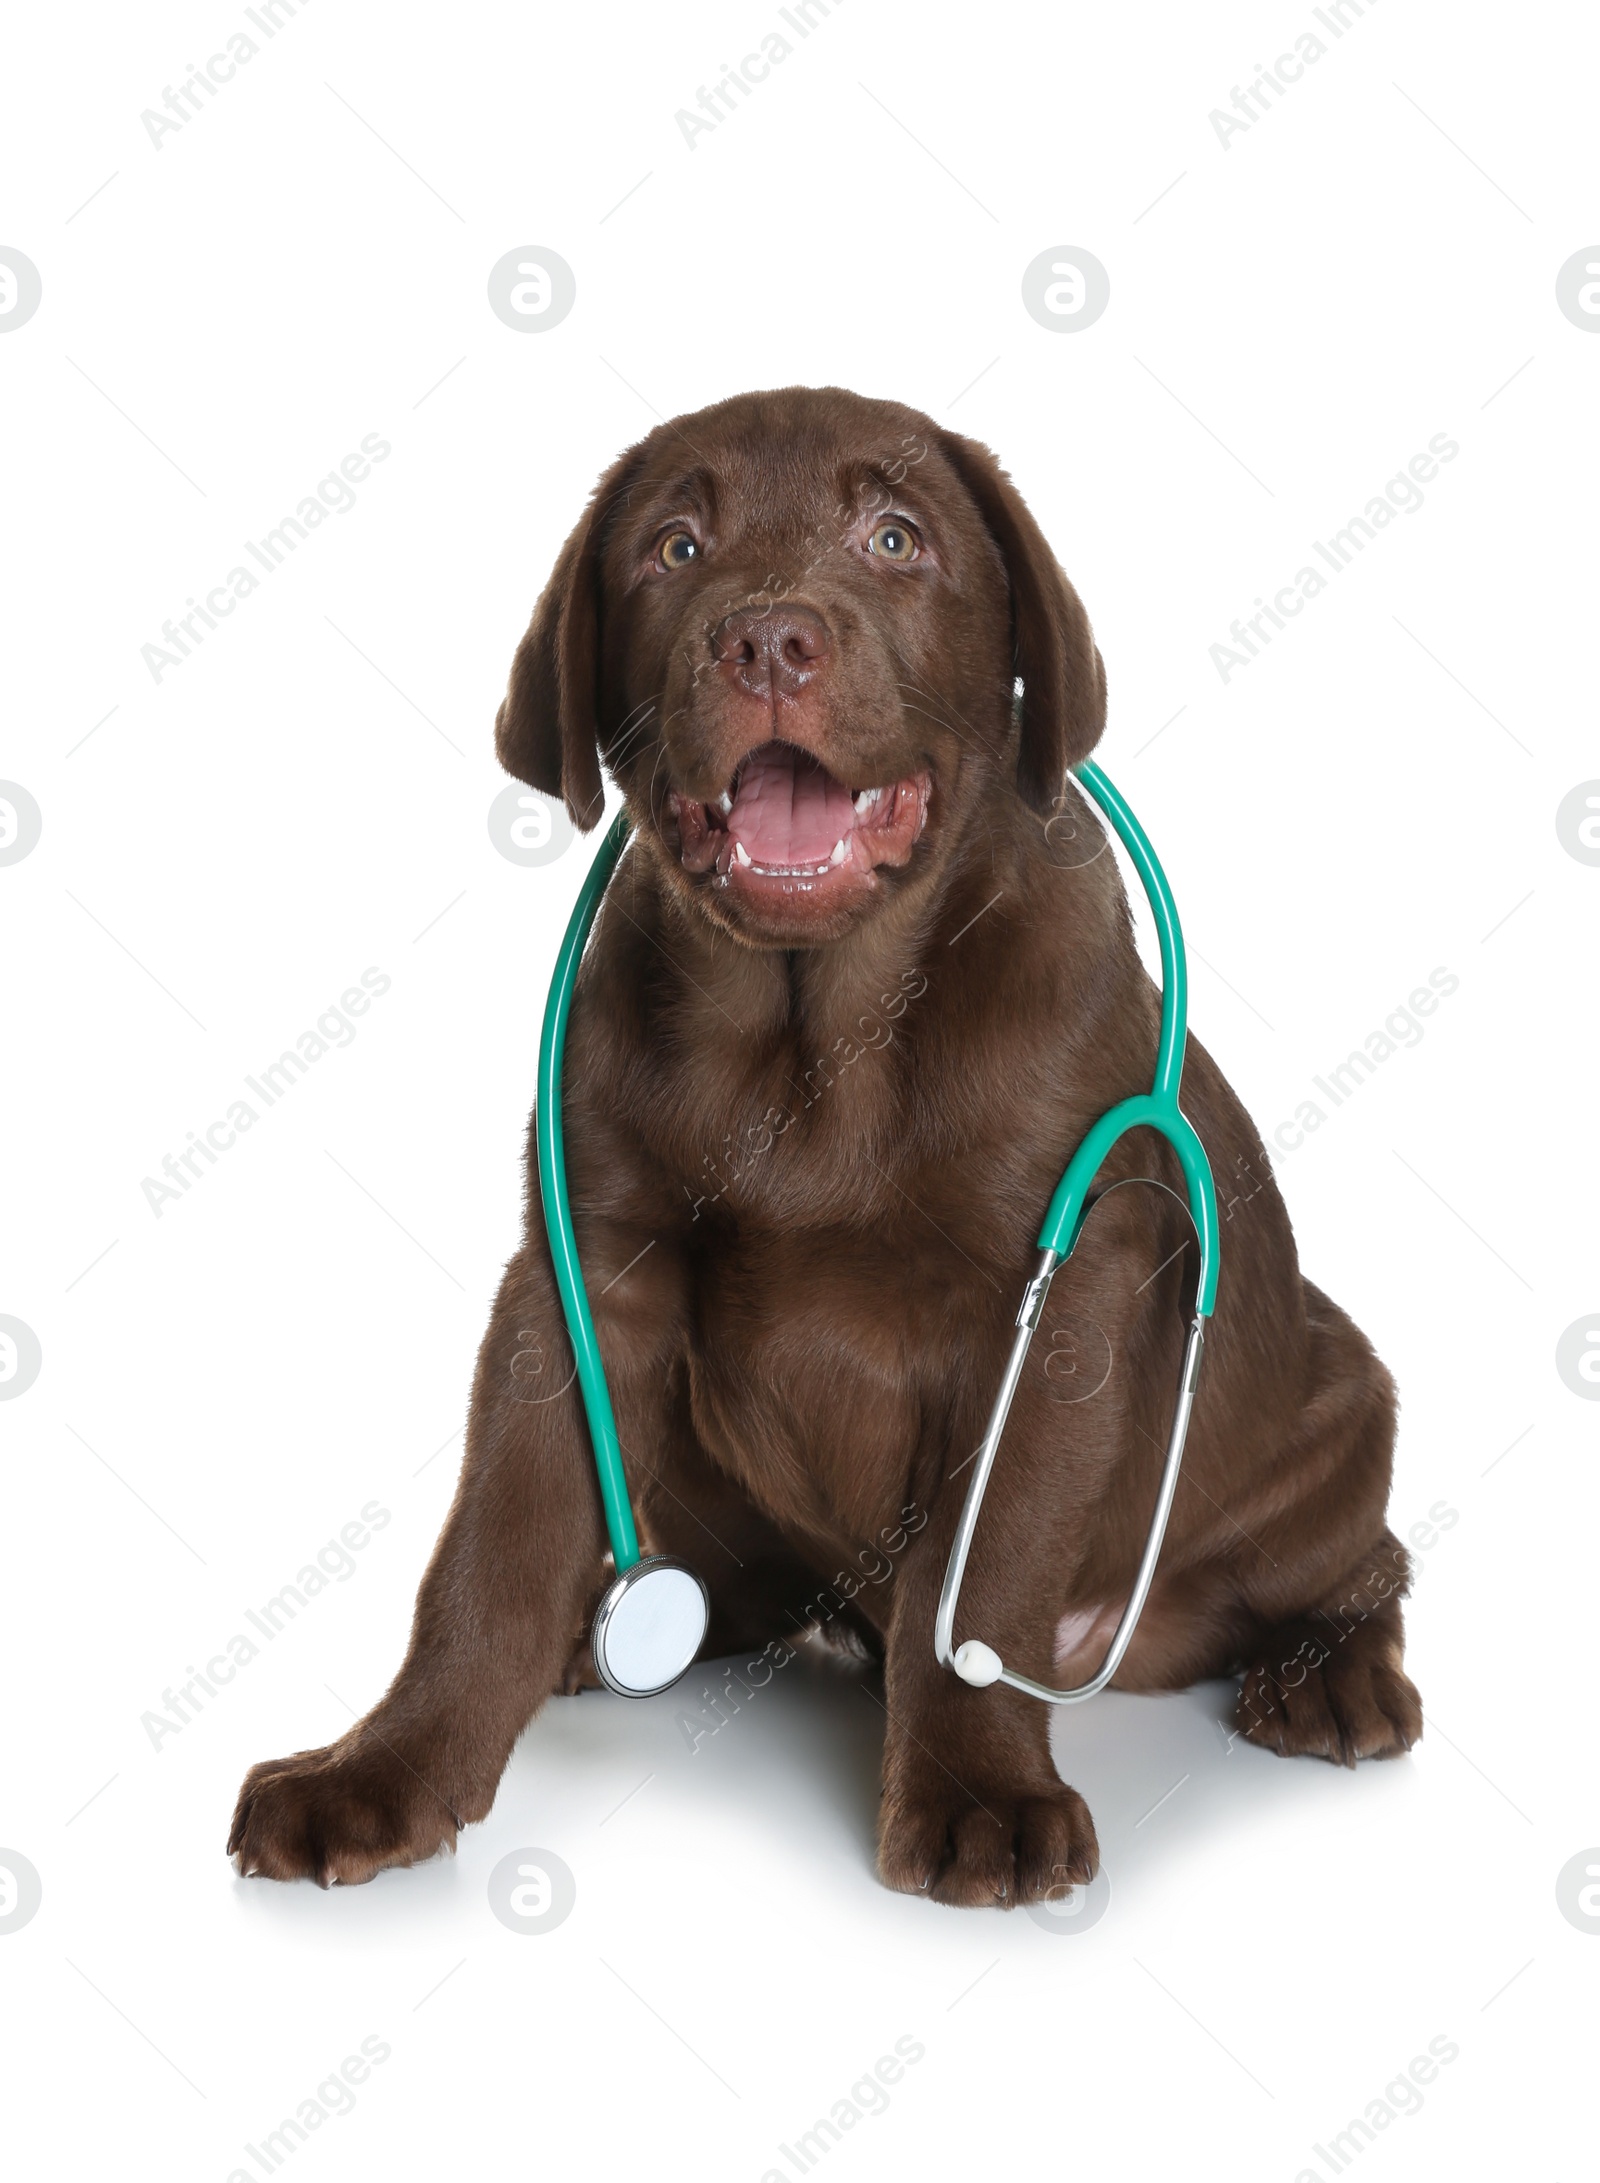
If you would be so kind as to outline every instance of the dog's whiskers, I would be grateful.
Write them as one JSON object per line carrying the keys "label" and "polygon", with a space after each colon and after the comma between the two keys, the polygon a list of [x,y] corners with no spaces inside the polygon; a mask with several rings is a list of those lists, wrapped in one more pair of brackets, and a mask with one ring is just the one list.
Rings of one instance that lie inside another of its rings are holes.
{"label": "dog's whiskers", "polygon": [[661,693],[657,693],[632,709],[617,728],[610,760],[614,768],[627,762],[636,752],[648,731]]}
{"label": "dog's whiskers", "polygon": [[[973,740],[984,741],[969,729],[971,725],[950,717],[952,709],[939,694],[925,690],[908,679],[897,684],[899,688],[925,700],[934,710],[923,715],[955,735],[965,744]],[[917,706],[907,706],[906,710],[921,711]]]}
{"label": "dog's whiskers", "polygon": [[662,763],[666,756],[666,749],[664,741],[658,749],[655,762],[646,792],[646,799],[653,819],[659,823],[660,817],[660,807],[657,802],[655,793],[656,783]]}
{"label": "dog's whiskers", "polygon": [[618,733],[625,732],[638,715],[652,711],[663,693],[659,690],[639,702],[625,714],[618,724]]}
{"label": "dog's whiskers", "polygon": [[902,701],[902,711],[929,720],[932,725],[943,728],[957,735],[958,739],[970,747],[969,739],[961,734],[953,725],[938,715],[927,711],[922,707]]}

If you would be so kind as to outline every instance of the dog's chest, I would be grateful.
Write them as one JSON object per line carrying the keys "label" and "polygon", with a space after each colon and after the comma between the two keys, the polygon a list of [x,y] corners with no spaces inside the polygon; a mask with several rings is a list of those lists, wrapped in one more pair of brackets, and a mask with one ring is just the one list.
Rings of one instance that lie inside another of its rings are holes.
{"label": "dog's chest", "polygon": [[[758,1057],[734,1043],[721,1070],[672,1087],[655,1153],[683,1193],[682,1249],[690,1287],[689,1383],[693,1423],[702,1446],[781,1525],[864,1539],[900,1514],[922,1463],[936,1462],[988,1374],[988,1351],[1007,1334],[1006,1284],[989,1265],[993,1228],[979,1214],[985,1165],[957,1161],[937,1118],[964,1109],[950,1086],[935,1081],[912,1014],[929,983],[920,971],[888,981],[881,1005],[856,1012],[846,1031],[812,1022]],[[965,1102],[981,1098],[981,1064],[962,1078]]]}
{"label": "dog's chest", "polygon": [[853,1228],[823,1226],[757,1236],[721,1235],[696,1257],[689,1376],[693,1423],[702,1445],[778,1523],[853,1538],[869,1537],[901,1509],[920,1453],[948,1409],[952,1359],[929,1334],[902,1259],[891,1245]]}

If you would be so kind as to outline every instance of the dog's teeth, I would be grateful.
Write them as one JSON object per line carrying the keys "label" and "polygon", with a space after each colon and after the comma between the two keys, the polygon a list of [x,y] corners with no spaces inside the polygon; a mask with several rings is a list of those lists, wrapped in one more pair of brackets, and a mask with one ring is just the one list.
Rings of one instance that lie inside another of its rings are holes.
{"label": "dog's teeth", "polygon": [[725,791],[717,800],[717,807],[724,817],[732,811],[732,796]]}
{"label": "dog's teeth", "polygon": [[734,855],[737,862],[746,867],[751,866],[752,860],[742,842],[734,842]]}
{"label": "dog's teeth", "polygon": [[882,788],[873,788],[857,792],[853,799],[854,807],[858,814],[865,815],[873,809],[883,794]]}
{"label": "dog's teeth", "polygon": [[845,837],[840,837],[833,848],[828,863],[828,868],[838,867],[844,862],[846,854],[846,841]]}

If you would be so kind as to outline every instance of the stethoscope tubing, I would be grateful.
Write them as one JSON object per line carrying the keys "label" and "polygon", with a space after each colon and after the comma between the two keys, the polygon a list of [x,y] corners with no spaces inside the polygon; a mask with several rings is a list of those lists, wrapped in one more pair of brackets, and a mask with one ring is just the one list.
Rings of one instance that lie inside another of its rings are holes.
{"label": "stethoscope tubing", "polygon": [[581,957],[603,894],[628,838],[631,824],[624,809],[607,830],[570,917],[556,961],[542,1027],[537,1073],[535,1134],[540,1195],[554,1271],[587,1418],[608,1535],[616,1571],[621,1576],[641,1558],[617,1428],[599,1344],[586,1293],[567,1192],[562,1111],[562,1073],[568,1024]]}

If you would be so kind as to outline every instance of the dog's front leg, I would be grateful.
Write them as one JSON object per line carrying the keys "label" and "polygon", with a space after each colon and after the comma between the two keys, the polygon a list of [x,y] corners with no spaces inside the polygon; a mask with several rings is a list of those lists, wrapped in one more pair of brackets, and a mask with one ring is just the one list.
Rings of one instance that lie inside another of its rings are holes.
{"label": "dog's front leg", "polygon": [[[252,1767],[240,1793],[229,1843],[241,1871],[281,1879],[308,1877],[323,1885],[365,1881],[385,1866],[411,1864],[453,1844],[461,1824],[485,1818],[517,1734],[560,1680],[585,1608],[600,1586],[604,1540],[592,1458],[548,1259],[530,1248],[509,1265],[478,1359],[459,1490],[419,1592],[407,1658],[383,1700],[332,1745]],[[629,1375],[619,1377],[613,1392],[626,1439]]]}
{"label": "dog's front leg", "polygon": [[[888,1886],[964,1907],[1002,1907],[1062,1897],[1068,1888],[1092,1880],[1098,1866],[1098,1842],[1086,1803],[1057,1774],[1049,1748],[1050,1707],[1001,1685],[975,1690],[935,1662],[932,1634],[955,1508],[947,1506],[912,1545],[895,1587],[887,1653],[884,1781],[879,1830],[879,1870]],[[975,1566],[963,1594],[958,1637],[986,1628],[1004,1642],[1016,1605],[1007,1614],[1003,1589]],[[1027,1598],[1026,1552],[996,1554],[991,1537],[986,1569],[1003,1569]],[[1048,1675],[1045,1663],[1028,1660],[1026,1671]]]}

